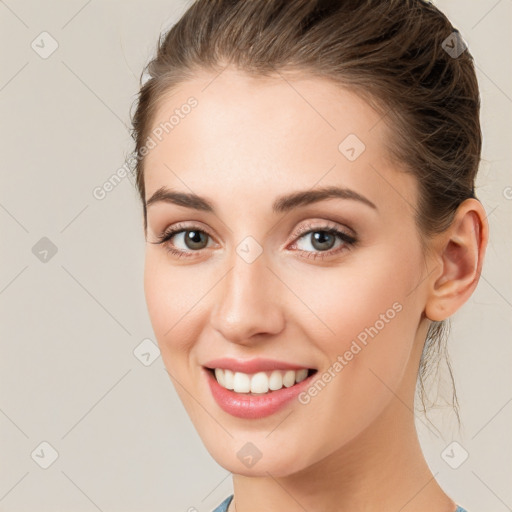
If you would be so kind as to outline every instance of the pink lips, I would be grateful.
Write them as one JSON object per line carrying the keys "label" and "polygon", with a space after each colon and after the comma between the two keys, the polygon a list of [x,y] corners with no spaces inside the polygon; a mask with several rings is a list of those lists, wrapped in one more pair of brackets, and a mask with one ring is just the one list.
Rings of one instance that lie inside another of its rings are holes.
{"label": "pink lips", "polygon": [[237,371],[249,374],[253,374],[261,371],[284,370],[298,370],[304,368],[310,368],[307,366],[292,364],[282,361],[260,358],[256,358],[249,360],[239,360],[231,358],[219,358],[205,363],[204,366],[212,369],[217,368],[228,369],[235,372]]}
{"label": "pink lips", "polygon": [[219,384],[212,372],[207,369],[219,368],[251,374],[261,371],[284,370],[296,370],[309,367],[272,360],[258,358],[244,361],[227,358],[223,358],[210,361],[204,365],[204,372],[213,397],[222,410],[238,418],[249,419],[263,418],[272,415],[289,403],[311,384],[314,374],[288,388],[284,387],[276,391],[270,391],[265,394],[258,394],[238,393],[226,389]]}

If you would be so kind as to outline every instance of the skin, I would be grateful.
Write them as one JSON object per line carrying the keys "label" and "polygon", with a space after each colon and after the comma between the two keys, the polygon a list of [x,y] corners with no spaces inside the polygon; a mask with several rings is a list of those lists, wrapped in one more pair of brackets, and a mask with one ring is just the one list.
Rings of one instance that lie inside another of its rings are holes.
{"label": "skin", "polygon": [[[215,205],[215,214],[160,201],[149,206],[144,283],[149,314],[165,366],[190,417],[210,454],[220,465],[232,472],[235,498],[229,512],[276,511],[378,511],[453,512],[456,505],[437,484],[424,459],[414,426],[413,399],[422,347],[431,321],[450,317],[470,296],[478,282],[488,234],[485,211],[478,201],[470,198],[460,205],[450,229],[430,240],[430,251],[424,252],[415,219],[418,191],[416,179],[387,158],[388,127],[377,112],[355,94],[322,79],[310,77],[256,79],[228,68],[218,76],[203,74],[179,86],[163,98],[152,125],[156,127],[193,95],[199,103],[145,158],[146,201],[162,186],[208,198]],[[325,372],[366,327],[372,326],[396,302],[402,309],[307,405],[295,401],[269,417],[249,420],[234,417],[224,412],[213,399],[200,367],[208,360],[219,357],[280,359]],[[350,188],[375,203],[376,210],[354,199],[331,198],[276,215],[271,211],[273,201],[283,194],[331,185]],[[164,230],[178,223],[208,232],[204,248],[193,252],[180,234],[167,244],[193,255],[177,259],[155,240]],[[351,247],[338,240],[325,252],[313,245],[311,234],[293,236],[298,228],[311,225],[321,231],[327,224],[356,235],[358,242]],[[348,134],[355,134],[367,147],[355,161],[349,161],[337,148]],[[237,245],[250,235],[260,244],[263,253],[250,265],[236,253]],[[249,469],[236,455],[247,442],[254,443],[263,457]],[[313,252],[326,258],[311,258]]]}

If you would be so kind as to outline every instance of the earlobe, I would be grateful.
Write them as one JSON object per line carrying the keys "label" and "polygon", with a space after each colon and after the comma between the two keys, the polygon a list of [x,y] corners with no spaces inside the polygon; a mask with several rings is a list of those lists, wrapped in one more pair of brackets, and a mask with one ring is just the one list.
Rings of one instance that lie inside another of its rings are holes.
{"label": "earlobe", "polygon": [[432,278],[429,282],[428,298],[425,308],[425,314],[431,321],[442,321],[455,313],[469,298],[477,286],[482,268],[485,251],[488,239],[488,227],[485,210],[478,200],[471,198],[462,202],[459,206],[450,227],[444,232],[440,234],[435,252],[436,259],[434,264],[438,266],[437,271],[432,272]]}

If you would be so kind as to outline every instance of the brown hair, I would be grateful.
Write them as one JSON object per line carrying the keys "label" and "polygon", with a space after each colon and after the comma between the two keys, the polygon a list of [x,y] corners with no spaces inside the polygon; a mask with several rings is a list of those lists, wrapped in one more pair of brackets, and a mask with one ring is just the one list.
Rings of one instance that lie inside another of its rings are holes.
{"label": "brown hair", "polygon": [[[174,26],[159,40],[156,57],[144,68],[149,78],[141,87],[132,121],[136,157],[136,184],[144,206],[144,228],[147,228],[144,179],[144,159],[140,152],[149,134],[157,109],[168,92],[200,71],[219,73],[228,65],[254,76],[278,77],[285,72],[331,80],[361,96],[378,111],[389,128],[388,150],[391,158],[416,177],[419,185],[419,203],[416,210],[416,220],[423,240],[446,229],[450,224],[457,208],[463,200],[474,196],[474,183],[479,164],[482,143],[479,116],[480,104],[478,86],[472,57],[455,29],[444,14],[431,4],[421,0],[196,0]],[[432,369],[431,355],[445,353],[445,322],[434,322],[429,329],[419,369],[419,389],[424,411],[424,379]],[[453,387],[452,404],[458,417],[457,398]],[[446,358],[452,385],[453,378],[449,362]]]}

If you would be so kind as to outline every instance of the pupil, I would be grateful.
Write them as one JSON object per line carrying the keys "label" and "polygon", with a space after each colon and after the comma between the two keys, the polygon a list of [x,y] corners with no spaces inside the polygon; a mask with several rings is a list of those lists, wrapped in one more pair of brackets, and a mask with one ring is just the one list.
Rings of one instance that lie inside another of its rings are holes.
{"label": "pupil", "polygon": [[189,231],[188,230],[186,238],[187,244],[191,249],[203,248],[201,247],[196,247],[197,244],[201,245],[201,242],[204,242],[204,236],[205,234],[199,231]]}
{"label": "pupil", "polygon": [[[334,236],[330,233],[320,231],[313,233],[313,245],[316,249],[321,250],[329,249],[333,246],[334,240]],[[326,241],[332,243],[327,243],[327,248],[325,245]]]}

